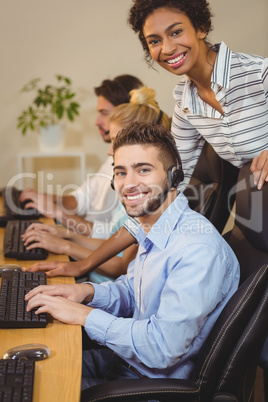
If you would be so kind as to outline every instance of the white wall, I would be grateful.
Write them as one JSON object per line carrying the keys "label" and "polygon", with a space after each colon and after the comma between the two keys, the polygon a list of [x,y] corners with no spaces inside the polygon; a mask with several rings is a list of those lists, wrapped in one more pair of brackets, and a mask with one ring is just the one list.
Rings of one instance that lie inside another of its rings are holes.
{"label": "white wall", "polygon": [[[70,77],[82,103],[81,115],[76,123],[67,127],[67,145],[78,145],[87,152],[87,170],[91,172],[96,170],[101,162],[105,160],[107,145],[103,143],[94,125],[96,101],[93,88],[106,78],[113,78],[117,75],[127,73],[136,75],[147,85],[156,89],[158,103],[168,114],[172,114],[173,105],[172,90],[178,78],[162,70],[155,71],[147,67],[143,57],[143,51],[136,36],[127,25],[127,16],[132,0],[0,0],[1,11],[0,15],[1,63],[0,109],[1,113],[0,128],[0,186],[4,186],[11,177],[17,173],[17,155],[23,149],[29,149],[37,146],[37,134],[30,132],[24,138],[16,127],[17,117],[28,104],[32,96],[20,93],[21,87],[31,79],[37,77],[43,78],[45,83],[51,82],[56,72]],[[234,50],[268,56],[268,29],[267,25],[268,5],[267,0],[210,0],[214,16],[214,30],[210,37],[211,42],[223,40]],[[70,181],[69,173],[62,178],[63,184]]]}

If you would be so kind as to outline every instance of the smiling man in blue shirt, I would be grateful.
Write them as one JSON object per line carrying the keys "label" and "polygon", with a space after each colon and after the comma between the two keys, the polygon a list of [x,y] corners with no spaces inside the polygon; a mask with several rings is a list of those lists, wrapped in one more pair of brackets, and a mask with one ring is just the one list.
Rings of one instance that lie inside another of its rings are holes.
{"label": "smiling man in blue shirt", "polygon": [[128,214],[139,219],[141,224],[137,236],[139,247],[136,257],[129,266],[127,274],[120,277],[114,282],[106,282],[99,285],[89,283],[60,286],[42,286],[31,291],[27,296],[29,310],[39,306],[37,313],[46,311],[63,322],[82,325],[90,338],[106,348],[94,349],[83,352],[82,388],[116,378],[163,377],[191,378],[195,360],[204,341],[224,306],[238,287],[239,277],[239,264],[233,252],[218,232],[206,218],[190,209],[187,200],[183,194],[177,195],[177,186],[183,178],[182,166],[171,135],[166,129],[158,125],[134,123],[117,135],[114,145],[114,172],[113,185]]}

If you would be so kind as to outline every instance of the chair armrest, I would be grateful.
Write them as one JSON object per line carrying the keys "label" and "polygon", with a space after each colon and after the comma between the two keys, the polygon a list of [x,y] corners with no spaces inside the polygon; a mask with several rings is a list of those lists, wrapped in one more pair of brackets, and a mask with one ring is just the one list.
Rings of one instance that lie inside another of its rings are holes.
{"label": "chair armrest", "polygon": [[166,379],[161,378],[157,379],[151,379],[145,379],[121,380],[111,381],[96,385],[81,392],[81,402],[98,401],[122,401],[135,400],[139,401],[142,399],[162,399],[160,400],[170,402],[174,401],[181,402],[199,402],[199,389],[198,385],[188,380]]}
{"label": "chair armrest", "polygon": [[212,402],[238,402],[238,400],[234,395],[226,393],[218,393],[214,395],[213,398]]}

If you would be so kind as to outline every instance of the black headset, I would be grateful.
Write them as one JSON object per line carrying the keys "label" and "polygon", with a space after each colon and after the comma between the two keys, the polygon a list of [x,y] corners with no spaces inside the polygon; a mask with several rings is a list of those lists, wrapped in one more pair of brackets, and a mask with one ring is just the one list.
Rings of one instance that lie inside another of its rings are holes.
{"label": "black headset", "polygon": [[[180,155],[177,148],[170,138],[166,136],[166,139],[172,146],[175,152],[177,158],[178,164],[177,166],[173,165],[168,168],[167,173],[168,185],[168,189],[166,190],[162,193],[159,195],[161,196],[165,195],[171,188],[175,188],[183,181],[184,177],[184,173],[182,169],[182,164]],[[115,190],[114,183],[114,174],[112,178],[110,183],[112,189]]]}
{"label": "black headset", "polygon": [[170,144],[173,148],[175,152],[178,163],[177,166],[173,165],[168,168],[167,175],[168,180],[169,188],[170,189],[174,187],[175,189],[184,179],[184,171],[183,173],[181,158],[178,149],[169,137],[166,137],[166,139]]}

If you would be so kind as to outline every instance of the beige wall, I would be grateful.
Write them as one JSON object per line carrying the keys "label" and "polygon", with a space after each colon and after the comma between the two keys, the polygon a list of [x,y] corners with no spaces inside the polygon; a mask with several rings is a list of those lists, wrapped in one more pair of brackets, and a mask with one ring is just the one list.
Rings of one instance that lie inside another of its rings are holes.
{"label": "beige wall", "polygon": [[[126,20],[132,0],[124,0],[0,0],[1,74],[0,107],[1,112],[0,135],[0,166],[1,170],[0,186],[4,186],[11,177],[17,173],[17,155],[23,149],[31,149],[37,146],[37,133],[28,133],[24,138],[16,128],[16,120],[22,109],[27,106],[31,96],[18,92],[24,84],[34,77],[42,77],[45,83],[52,82],[54,74],[59,73],[71,77],[82,104],[81,115],[75,124],[67,127],[66,141],[68,146],[77,145],[86,151],[87,159],[87,171],[94,172],[105,158],[107,145],[103,143],[94,125],[96,101],[93,88],[105,78],[112,78],[118,74],[129,73],[137,76],[156,90],[158,103],[171,116],[173,107],[172,90],[178,78],[162,70],[156,71],[148,68],[144,61],[142,50],[137,38],[127,25]],[[223,40],[234,50],[268,56],[268,28],[267,24],[268,6],[267,0],[210,0],[214,15],[214,30],[210,38],[211,42]],[[71,181],[69,172],[62,177],[62,183]]]}

